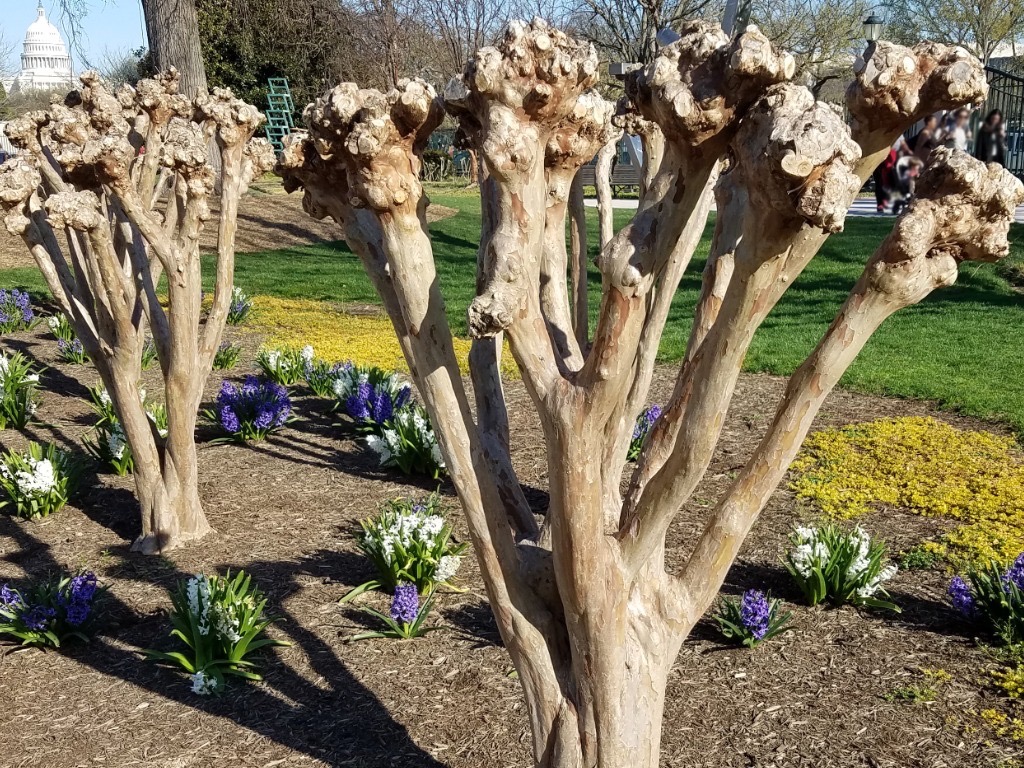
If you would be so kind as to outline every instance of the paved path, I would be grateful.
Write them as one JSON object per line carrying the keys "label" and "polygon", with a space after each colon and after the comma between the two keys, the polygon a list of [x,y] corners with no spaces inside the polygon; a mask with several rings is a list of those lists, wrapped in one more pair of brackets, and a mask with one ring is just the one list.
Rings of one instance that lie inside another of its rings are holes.
{"label": "paved path", "polygon": [[[874,198],[859,197],[854,202],[850,210],[850,216],[869,217],[891,217],[891,214],[879,214],[876,209]],[[635,209],[639,203],[636,199],[613,199],[613,208]],[[1015,221],[1019,223],[1024,223],[1024,206],[1016,208]],[[585,202],[588,207],[596,207],[596,199],[587,199]]]}

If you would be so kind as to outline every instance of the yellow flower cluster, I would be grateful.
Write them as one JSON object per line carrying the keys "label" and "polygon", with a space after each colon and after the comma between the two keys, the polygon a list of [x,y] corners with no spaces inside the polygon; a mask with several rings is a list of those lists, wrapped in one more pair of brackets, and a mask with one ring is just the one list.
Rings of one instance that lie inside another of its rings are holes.
{"label": "yellow flower cluster", "polygon": [[883,420],[821,431],[810,436],[793,467],[798,476],[791,486],[799,498],[813,502],[832,518],[852,518],[877,508],[899,508],[925,516],[950,517],[961,523],[936,542],[926,542],[925,547],[951,560],[957,566],[994,560],[1004,564],[1024,551],[1024,460],[1014,439],[986,432],[960,430],[933,418],[911,417]]}
{"label": "yellow flower cluster", "polygon": [[993,670],[990,672],[995,681],[995,685],[1011,698],[1024,698],[1024,664]]}
{"label": "yellow flower cluster", "polygon": [[[333,303],[304,299],[289,299],[265,295],[254,296],[254,310],[249,327],[265,335],[269,345],[284,345],[299,348],[305,345],[312,345],[317,356],[329,361],[346,360],[407,372],[408,367],[389,318],[382,314],[357,315],[346,312]],[[460,369],[464,373],[468,372],[469,340],[455,337],[454,346]],[[510,353],[502,355],[502,371],[505,376],[517,376],[517,370]]]}
{"label": "yellow flower cluster", "polygon": [[982,720],[992,728],[998,736],[1012,739],[1014,741],[1020,741],[1024,740],[1024,720],[1017,718],[1011,717],[995,709],[985,709],[979,713]]}

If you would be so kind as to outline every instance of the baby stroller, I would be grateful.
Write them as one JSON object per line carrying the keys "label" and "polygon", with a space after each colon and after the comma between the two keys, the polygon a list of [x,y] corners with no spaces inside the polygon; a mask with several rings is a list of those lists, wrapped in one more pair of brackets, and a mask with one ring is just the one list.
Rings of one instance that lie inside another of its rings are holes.
{"label": "baby stroller", "polygon": [[892,215],[898,215],[907,207],[913,198],[916,180],[919,175],[924,164],[920,159],[914,156],[899,157],[892,166],[888,179],[889,197],[892,202]]}

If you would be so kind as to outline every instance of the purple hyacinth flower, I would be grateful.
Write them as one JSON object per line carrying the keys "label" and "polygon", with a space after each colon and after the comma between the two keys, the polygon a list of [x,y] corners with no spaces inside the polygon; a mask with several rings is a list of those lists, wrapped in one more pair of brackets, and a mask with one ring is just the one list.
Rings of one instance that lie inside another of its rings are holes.
{"label": "purple hyacinth flower", "polygon": [[395,398],[393,406],[394,411],[398,411],[408,403],[411,396],[411,387],[405,386],[400,389]]}
{"label": "purple hyacinth flower", "polygon": [[367,380],[359,383],[355,391],[346,399],[346,411],[350,417],[358,421],[367,421],[371,419],[371,404],[374,394],[374,390],[371,384]]}
{"label": "purple hyacinth flower", "polygon": [[758,590],[748,590],[742,595],[740,610],[741,622],[751,633],[754,638],[758,640],[762,639],[768,632],[770,620],[770,604],[764,593]]}
{"label": "purple hyacinth flower", "polygon": [[19,593],[15,590],[11,588],[8,584],[4,584],[0,589],[0,604],[11,607],[22,605],[22,599]]}
{"label": "purple hyacinth flower", "polygon": [[255,427],[259,430],[267,429],[273,426],[276,415],[274,410],[268,407],[264,407],[259,409],[253,423]]}
{"label": "purple hyacinth flower", "polygon": [[241,425],[238,417],[235,413],[232,407],[228,405],[223,405],[220,411],[220,419],[222,427],[229,433],[238,433],[241,429]]}
{"label": "purple hyacinth flower", "polygon": [[639,415],[635,424],[632,437],[634,441],[641,439],[647,435],[654,423],[661,414],[661,407],[654,403]]}
{"label": "purple hyacinth flower", "polygon": [[45,630],[55,615],[55,609],[48,607],[39,605],[32,608],[21,615],[22,622],[30,629],[38,631]]}
{"label": "purple hyacinth flower", "polygon": [[91,607],[88,602],[78,601],[73,601],[67,606],[65,614],[66,620],[69,625],[76,627],[81,626],[88,618],[90,613]]}
{"label": "purple hyacinth flower", "polygon": [[372,421],[378,424],[382,424],[390,420],[393,414],[392,399],[390,393],[382,390],[374,393],[370,402],[370,414]]}
{"label": "purple hyacinth flower", "polygon": [[398,584],[395,589],[390,611],[390,616],[394,621],[405,624],[413,623],[416,619],[419,611],[419,603],[418,590],[414,584]]}
{"label": "purple hyacinth flower", "polygon": [[69,591],[72,601],[88,602],[92,600],[96,593],[98,582],[96,575],[92,572],[85,572],[72,578],[69,587]]}
{"label": "purple hyacinth flower", "polygon": [[1015,559],[1015,560],[1008,570],[1005,576],[1005,581],[1014,584],[1019,590],[1024,591],[1024,552]]}
{"label": "purple hyacinth flower", "polygon": [[233,385],[228,382],[224,382],[217,400],[219,419],[225,430],[232,434],[237,434],[243,431],[243,425],[250,425],[262,432],[285,423],[291,412],[291,404],[286,387],[267,380],[250,375],[239,385]]}
{"label": "purple hyacinth flower", "polygon": [[955,576],[951,581],[948,590],[953,606],[963,615],[969,618],[974,616],[976,609],[975,599],[967,582],[961,576]]}
{"label": "purple hyacinth flower", "polygon": [[359,393],[355,393],[347,398],[345,407],[349,416],[358,421],[365,421],[369,420],[371,413],[367,400],[361,397]]}

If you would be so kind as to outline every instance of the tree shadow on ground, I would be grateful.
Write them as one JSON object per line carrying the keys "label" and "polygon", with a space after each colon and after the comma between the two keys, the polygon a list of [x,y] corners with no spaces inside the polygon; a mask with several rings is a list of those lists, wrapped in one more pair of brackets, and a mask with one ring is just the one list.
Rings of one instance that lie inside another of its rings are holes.
{"label": "tree shadow on ground", "polygon": [[29,339],[5,339],[5,344],[12,349],[25,355],[33,364],[37,371],[42,369],[40,387],[45,381],[45,389],[68,397],[83,398],[89,403],[90,399],[88,387],[83,384],[76,378],[69,376],[58,368],[47,366],[38,356],[35,350],[42,342],[37,336]]}
{"label": "tree shadow on ground", "polygon": [[453,624],[463,633],[481,641],[477,647],[488,646],[504,647],[502,639],[489,604],[485,601],[470,603],[465,603],[455,608],[447,610],[443,614],[446,619]]}
{"label": "tree shadow on ground", "polygon": [[[281,745],[333,766],[444,768],[442,764],[418,747],[377,697],[349,672],[329,644],[283,608],[283,597],[302,589],[298,579],[341,569],[345,554],[321,551],[299,561],[244,564],[256,581],[269,590],[273,610],[283,620],[275,626],[275,635],[285,635],[325,683],[316,686],[276,655],[266,654],[263,666],[267,679],[263,684],[234,684],[223,696],[202,698],[192,693],[181,672],[169,671],[143,659],[142,649],[166,646],[170,625],[163,611],[143,616],[107,592],[103,609],[118,628],[116,639],[103,633],[87,646],[70,646],[64,653],[83,665],[195,710],[230,720]],[[31,578],[63,571],[45,544],[34,538],[26,526],[0,515],[0,535],[14,540],[18,549],[1,555],[3,559],[31,571]],[[120,577],[158,584],[168,590],[187,576],[166,558],[133,555],[124,547],[110,553]]]}

